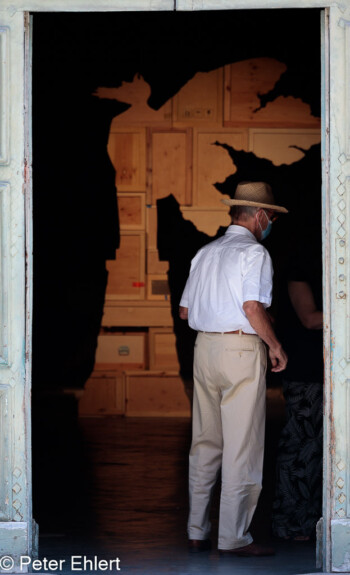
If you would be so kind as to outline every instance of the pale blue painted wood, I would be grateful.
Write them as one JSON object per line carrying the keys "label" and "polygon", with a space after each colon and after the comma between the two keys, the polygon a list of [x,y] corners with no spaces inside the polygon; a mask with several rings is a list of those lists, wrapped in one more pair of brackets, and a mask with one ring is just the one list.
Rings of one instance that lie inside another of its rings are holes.
{"label": "pale blue painted wood", "polygon": [[24,12],[0,11],[0,41],[1,45],[0,74],[1,81],[0,90],[0,214],[1,230],[0,253],[0,283],[0,418],[0,459],[1,463],[0,500],[0,555],[9,554],[16,564],[21,554],[32,554],[33,529],[32,522],[30,436],[30,408],[28,400],[30,389],[30,382],[26,376],[26,329],[25,234],[25,185],[24,174],[25,124],[24,77],[25,61],[24,38]]}
{"label": "pale blue painted wood", "polygon": [[326,365],[326,423],[325,452],[327,465],[325,490],[327,519],[325,524],[327,545],[325,563],[328,569],[335,572],[345,572],[349,571],[350,527],[349,503],[350,491],[350,409],[349,296],[349,267],[350,165],[350,159],[347,151],[350,119],[349,105],[346,100],[348,84],[350,80],[349,59],[349,41],[350,7],[348,3],[340,7],[332,7],[329,12],[329,43],[330,47],[329,72],[329,105],[330,115],[329,138],[329,179],[325,183],[328,188],[325,201],[329,204],[328,214],[329,228],[325,230],[324,241],[326,251],[325,274],[325,286],[327,313],[325,335]]}
{"label": "pale blue painted wood", "polygon": [[327,0],[284,0],[257,0],[176,0],[177,10],[188,11],[213,10],[242,9],[251,9],[298,8],[325,8],[331,5],[336,5],[338,2],[331,2]]}
{"label": "pale blue painted wood", "polygon": [[[321,144],[322,166],[322,230],[323,244],[322,248],[323,266],[323,299],[325,303],[330,299],[328,278],[330,277],[330,247],[327,232],[330,227],[329,221],[330,217],[329,204],[329,128],[329,44],[329,15],[328,10],[322,12],[321,19]],[[324,525],[328,525],[330,521],[330,513],[328,497],[328,485],[331,481],[332,471],[329,447],[331,432],[329,418],[325,415],[323,429],[324,434],[323,465],[324,480],[323,485],[323,517],[318,526],[317,533],[317,566],[326,569],[330,568],[330,549],[329,530],[323,528]],[[325,351],[324,355],[325,371],[325,381],[329,382],[331,377],[331,370],[329,349],[330,333],[330,306],[324,305],[324,333]],[[330,385],[325,385],[324,397],[325,407],[325,414],[331,410],[330,393]]]}
{"label": "pale blue painted wood", "polygon": [[[350,483],[350,385],[349,274],[350,146],[349,88],[350,84],[350,43],[349,36],[350,6],[348,1],[314,0],[177,0],[176,4],[171,0],[105,0],[98,5],[99,11],[156,10],[177,10],[287,8],[329,8],[330,51],[329,56],[330,75],[329,92],[329,138],[325,131],[323,135],[323,157],[330,162],[324,165],[323,214],[325,289],[326,421],[325,442],[324,569],[344,573],[349,566]],[[7,539],[6,550],[16,556],[21,552],[31,553],[32,546],[30,463],[30,439],[26,434],[26,424],[29,420],[29,395],[30,383],[25,368],[25,351],[28,338],[25,321],[25,294],[24,203],[23,199],[25,134],[23,117],[24,49],[24,11],[92,11],[96,9],[96,0],[13,0],[6,7],[0,8],[0,39],[9,49],[2,49],[2,54],[8,54],[1,62],[0,108],[2,119],[0,130],[0,184],[9,188],[9,208],[1,206],[1,210],[9,220],[9,230],[2,239],[1,246],[2,261],[6,255],[9,263],[7,275],[10,296],[2,303],[0,319],[4,322],[6,305],[10,328],[8,335],[8,354],[5,362],[0,363],[0,377],[3,433],[0,439],[0,457],[7,460],[7,496],[0,485],[0,541]],[[328,113],[326,76],[324,72],[323,95],[323,126]],[[10,535],[14,523],[22,535],[15,539]],[[1,344],[6,340],[3,330]],[[325,42],[323,54],[327,54]],[[325,58],[322,70],[326,70]]]}

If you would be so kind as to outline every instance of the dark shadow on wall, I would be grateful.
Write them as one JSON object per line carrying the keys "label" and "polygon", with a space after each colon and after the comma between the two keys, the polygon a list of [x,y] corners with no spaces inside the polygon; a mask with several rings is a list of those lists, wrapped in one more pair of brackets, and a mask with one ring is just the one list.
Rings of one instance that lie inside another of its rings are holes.
{"label": "dark shadow on wall", "polygon": [[[34,249],[33,404],[34,487],[37,519],[42,526],[59,530],[65,525],[69,508],[77,512],[69,517],[70,528],[80,527],[81,522],[93,523],[93,518],[84,516],[84,489],[77,500],[71,489],[71,477],[87,482],[89,473],[84,456],[76,457],[81,448],[74,396],[41,395],[42,390],[82,389],[93,368],[97,339],[102,317],[107,279],[106,260],[114,258],[119,242],[119,227],[114,168],[107,153],[107,142],[112,119],[125,111],[129,104],[91,96],[99,86],[117,87],[140,73],[153,89],[148,103],[156,111],[172,97],[198,72],[210,71],[230,63],[252,58],[267,57],[275,58],[287,64],[287,70],[271,93],[259,95],[262,106],[281,95],[294,95],[309,104],[313,115],[320,116],[320,71],[319,10],[288,10],[237,11],[182,13],[145,13],[35,14],[33,42],[33,171]],[[307,207],[318,222],[320,207],[320,151],[315,148],[306,153],[304,159],[290,167],[276,167],[252,155],[230,149],[221,142],[223,153],[229,153],[238,171],[225,182],[216,184],[219,202],[221,193],[233,193],[236,183],[243,178],[265,179],[271,182],[278,200],[287,202],[292,211],[287,224],[277,222],[267,245],[273,256],[277,275],[282,265],[294,211]],[[177,200],[172,197],[158,201],[159,218],[158,245],[161,259],[170,261],[169,280],[174,323],[182,377],[191,383],[194,332],[178,318],[177,309],[192,258],[198,249],[213,239],[183,219]],[[55,492],[54,506],[46,507]],[[215,238],[226,230],[220,227]]]}
{"label": "dark shadow on wall", "polygon": [[168,280],[171,297],[171,309],[176,339],[176,346],[180,367],[180,374],[183,380],[187,394],[191,399],[193,382],[193,354],[194,344],[197,333],[189,327],[187,321],[180,320],[178,310],[181,297],[190,268],[191,260],[199,249],[209,242],[222,235],[226,228],[220,227],[214,237],[198,230],[193,223],[183,218],[179,204],[172,194],[167,197],[157,200],[157,207],[158,224],[157,233],[157,244],[160,260],[169,262]]}
{"label": "dark shadow on wall", "polygon": [[[223,182],[214,184],[219,192],[233,197],[237,184],[243,180],[266,181],[272,186],[276,203],[287,207],[289,214],[281,216],[274,224],[272,233],[264,243],[270,254],[274,265],[274,296],[271,311],[275,321],[275,326],[277,333],[283,328],[284,311],[285,279],[290,259],[302,237],[306,243],[305,252],[309,249],[310,242],[315,238],[319,239],[321,228],[321,157],[320,145],[314,145],[308,150],[304,150],[304,158],[290,165],[275,166],[270,160],[258,158],[252,153],[237,150],[223,143],[214,142],[228,152],[237,171]],[[171,297],[171,305],[181,374],[187,393],[191,396],[192,379],[193,351],[196,334],[188,325],[186,321],[179,319],[178,308],[190,268],[191,260],[201,247],[225,233],[225,228],[220,227],[213,237],[197,230],[193,223],[183,218],[178,201],[172,195],[157,201],[158,221],[158,247],[160,260],[170,261],[168,274]],[[280,383],[280,375],[269,373],[267,383],[272,386]]]}
{"label": "dark shadow on wall", "polygon": [[[103,107],[92,97],[80,95],[76,100],[72,93],[67,101],[63,99],[48,113],[41,104],[42,95],[36,94],[33,107],[34,139],[33,183],[34,191],[34,312],[33,355],[33,387],[58,388],[82,387],[93,369],[96,341],[101,322],[107,278],[105,259],[113,259],[119,244],[119,230],[114,168],[106,152],[110,123],[113,117],[129,106],[116,102],[105,102]],[[46,129],[42,123],[46,119]]]}
{"label": "dark shadow on wall", "polygon": [[[229,63],[257,57],[272,57],[286,63],[287,70],[274,89],[260,98],[262,106],[280,95],[294,95],[309,104],[314,115],[319,116],[319,51],[319,10],[275,10],[180,13],[158,12],[148,13],[34,14],[33,69],[33,169],[34,207],[34,315],[33,338],[33,388],[82,388],[93,368],[97,337],[102,316],[107,275],[105,261],[114,258],[119,242],[118,212],[115,191],[115,172],[108,156],[106,147],[110,125],[113,118],[127,109],[128,105],[116,101],[100,100],[92,95],[99,86],[116,87],[140,73],[153,89],[148,104],[157,110],[198,72],[209,71]],[[169,279],[176,304],[181,289],[175,277],[184,277],[190,257],[203,242],[210,240],[199,232],[197,236],[188,236],[183,270],[176,264],[176,275],[170,272]],[[248,172],[250,176],[258,160],[252,156],[244,161],[240,156],[241,165],[231,181],[221,185],[230,186]],[[190,361],[187,352],[178,351],[185,372]],[[160,251],[167,252],[168,246],[159,245]],[[178,207],[174,207],[174,218],[178,218]]]}

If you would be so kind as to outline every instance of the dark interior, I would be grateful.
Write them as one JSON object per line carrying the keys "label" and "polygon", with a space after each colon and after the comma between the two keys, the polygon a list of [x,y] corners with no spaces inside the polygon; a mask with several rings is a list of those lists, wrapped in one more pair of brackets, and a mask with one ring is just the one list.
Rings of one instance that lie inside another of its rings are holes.
{"label": "dark interior", "polygon": [[[141,13],[34,14],[33,55],[33,187],[34,209],[34,315],[33,338],[33,442],[34,464],[34,516],[43,532],[85,533],[92,524],[90,500],[94,478],[94,461],[77,417],[75,396],[58,393],[64,389],[82,389],[94,366],[96,344],[101,322],[107,278],[106,260],[114,258],[119,242],[118,209],[115,192],[115,173],[106,148],[111,120],[129,106],[116,101],[98,99],[92,94],[99,86],[116,87],[140,73],[151,86],[150,106],[157,110],[199,71],[209,71],[229,63],[255,57],[273,57],[287,64],[287,70],[271,92],[260,95],[261,107],[279,96],[294,96],[309,104],[313,115],[320,117],[320,11],[304,10],[227,11],[187,13],[167,12]],[[249,179],[249,174],[272,183],[277,201],[287,206],[291,212],[282,225],[279,220],[266,244],[275,262],[275,314],[279,314],[284,268],[297,233],[305,232],[304,241],[320,237],[321,211],[321,146],[312,146],[301,161],[291,165],[277,166],[250,153],[227,149],[238,171],[217,187],[219,192],[231,194],[238,181]],[[162,259],[170,262],[169,280],[174,316],[174,330],[182,344],[177,348],[183,375],[192,369],[192,336],[177,321],[176,311],[191,260],[197,249],[213,238],[185,224],[173,199],[169,198],[160,203],[158,247]],[[275,443],[266,446],[272,482]],[[186,457],[190,430],[186,423],[181,448]],[[280,383],[277,376],[268,380],[268,387],[277,388]],[[281,420],[275,428],[272,420],[272,438],[276,438]],[[50,510],[46,504],[49,496],[55,500]],[[168,237],[178,239],[175,247]],[[99,438],[104,437],[99,422]]]}

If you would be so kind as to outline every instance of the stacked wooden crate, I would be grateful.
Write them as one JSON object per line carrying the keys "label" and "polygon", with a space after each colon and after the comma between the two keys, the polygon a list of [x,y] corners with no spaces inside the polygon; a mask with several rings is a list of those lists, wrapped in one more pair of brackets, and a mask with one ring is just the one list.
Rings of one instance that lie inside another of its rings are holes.
{"label": "stacked wooden crate", "polygon": [[179,368],[175,346],[175,336],[170,325],[169,327],[151,327],[146,331],[132,331],[116,332],[110,329],[101,330],[99,338],[94,372],[86,384],[83,396],[79,402],[79,415],[119,415],[123,414],[131,416],[189,416],[190,406],[179,375]]}
{"label": "stacked wooden crate", "polygon": [[80,415],[107,414],[146,415],[190,415],[190,407],[178,371],[167,280],[168,263],[159,260],[157,248],[157,199],[173,194],[179,203],[184,218],[193,222],[199,230],[213,236],[219,227],[229,225],[228,209],[219,201],[222,197],[213,184],[224,180],[237,170],[227,152],[213,143],[217,141],[270,160],[277,165],[293,163],[303,157],[302,150],[320,141],[320,121],[312,116],[308,105],[297,99],[281,97],[261,108],[257,94],[270,91],[286,68],[283,63],[265,57],[232,64],[207,73],[198,73],[176,95],[157,111],[150,109],[147,103],[151,88],[140,76],[118,88],[99,88],[97,95],[104,98],[114,98],[132,105],[127,111],[113,120],[107,149],[116,170],[116,181],[120,219],[121,243],[116,259],[107,263],[109,276],[102,328],[97,350],[95,370],[87,384],[80,406]]}

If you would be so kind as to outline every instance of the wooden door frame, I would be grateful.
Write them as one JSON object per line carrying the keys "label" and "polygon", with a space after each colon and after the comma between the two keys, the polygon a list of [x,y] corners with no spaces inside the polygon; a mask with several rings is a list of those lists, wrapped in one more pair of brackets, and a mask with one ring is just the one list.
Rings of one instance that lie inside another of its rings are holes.
{"label": "wooden door frame", "polygon": [[[350,527],[350,434],[350,332],[349,325],[350,308],[347,290],[350,280],[349,266],[350,258],[348,229],[350,214],[350,113],[348,103],[350,95],[350,5],[341,1],[321,0],[103,0],[98,6],[98,12],[111,12],[175,10],[182,11],[299,8],[310,8],[323,9],[322,43],[323,73],[322,97],[323,229],[323,255],[325,320],[324,325],[325,361],[324,478],[323,536],[320,540],[320,553],[323,557],[323,568],[328,571],[347,572],[350,565],[350,539],[347,534]],[[96,0],[12,0],[11,6],[0,11],[0,27],[2,15],[7,23],[20,12],[27,16],[22,21],[28,21],[28,13],[43,12],[92,12],[96,10]],[[32,265],[30,255],[27,264],[26,355],[25,396],[27,400],[27,424],[31,383],[30,376],[31,334],[31,303]],[[24,175],[26,193],[27,233],[27,253],[31,253],[31,164],[30,146],[26,151]],[[24,116],[27,120],[28,143],[30,143],[30,97],[28,89],[24,106]],[[30,439],[27,435],[27,484],[30,485]],[[30,77],[30,58],[27,59],[25,76]],[[9,78],[14,75],[9,63]],[[28,542],[27,548],[33,550],[32,543]],[[29,522],[32,509],[29,505]],[[26,496],[31,498],[30,488]]]}

